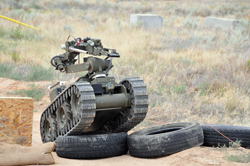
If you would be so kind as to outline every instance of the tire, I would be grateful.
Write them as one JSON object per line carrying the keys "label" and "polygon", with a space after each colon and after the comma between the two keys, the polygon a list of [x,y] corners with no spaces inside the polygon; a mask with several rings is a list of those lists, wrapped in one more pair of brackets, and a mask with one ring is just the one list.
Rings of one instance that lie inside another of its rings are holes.
{"label": "tire", "polygon": [[129,152],[131,156],[145,158],[159,157],[169,155],[187,149],[197,146],[202,145],[204,139],[203,132],[200,126],[200,124],[196,123],[191,123],[185,122],[187,123],[176,123],[157,126],[137,131],[128,136],[128,142]]}
{"label": "tire", "polygon": [[[233,141],[240,140],[241,140],[241,146],[247,148],[249,148],[250,146],[250,128],[248,127],[235,126],[225,125],[207,124],[203,124],[205,125],[201,125],[204,135],[204,146],[212,146],[216,147],[225,145],[228,146],[230,141],[224,137],[219,133],[216,131],[217,130]],[[212,127],[213,127],[216,129],[215,131]]]}
{"label": "tire", "polygon": [[56,142],[56,152],[59,157],[74,159],[92,159],[103,158],[122,155],[127,153],[127,133],[124,132],[122,133],[103,134],[93,135],[69,136],[61,136],[57,137]]}

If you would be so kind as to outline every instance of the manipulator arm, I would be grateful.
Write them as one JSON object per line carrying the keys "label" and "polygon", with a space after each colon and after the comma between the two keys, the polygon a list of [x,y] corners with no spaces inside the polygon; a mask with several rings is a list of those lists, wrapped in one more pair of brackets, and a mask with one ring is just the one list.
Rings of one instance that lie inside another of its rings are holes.
{"label": "manipulator arm", "polygon": [[51,58],[51,65],[57,69],[55,70],[61,70],[59,71],[64,72],[66,70],[66,66],[63,62],[64,57],[62,53],[61,55],[57,55]]}

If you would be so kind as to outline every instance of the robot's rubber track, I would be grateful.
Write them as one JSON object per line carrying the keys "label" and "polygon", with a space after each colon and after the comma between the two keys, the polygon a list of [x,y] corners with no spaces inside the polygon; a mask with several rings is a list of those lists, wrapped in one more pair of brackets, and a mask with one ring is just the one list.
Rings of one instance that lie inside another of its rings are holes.
{"label": "robot's rubber track", "polygon": [[128,78],[124,79],[119,83],[123,84],[126,88],[131,97],[131,106],[130,108],[126,108],[117,116],[116,116],[114,120],[109,122],[110,125],[111,123],[111,132],[126,132],[130,130],[136,126],[138,124],[143,121],[148,111],[148,94],[145,83],[142,79],[138,77],[133,77],[135,78]]}
{"label": "robot's rubber track", "polygon": [[[50,104],[43,112],[41,116],[40,123],[40,131],[42,140],[44,143],[50,141],[55,141],[56,137],[60,136],[59,135],[63,136],[72,135],[77,135],[81,134],[83,130],[90,126],[93,122],[94,120],[96,107],[95,100],[95,94],[94,94],[92,86],[87,82],[75,82],[62,91]],[[73,117],[71,121],[61,129],[58,129],[54,132],[53,130],[52,132],[50,140],[46,140],[45,136],[44,121],[49,118],[53,117],[56,115],[56,111],[62,104],[64,102],[74,95],[78,98],[78,106],[79,110],[78,110],[77,114],[73,115]]]}

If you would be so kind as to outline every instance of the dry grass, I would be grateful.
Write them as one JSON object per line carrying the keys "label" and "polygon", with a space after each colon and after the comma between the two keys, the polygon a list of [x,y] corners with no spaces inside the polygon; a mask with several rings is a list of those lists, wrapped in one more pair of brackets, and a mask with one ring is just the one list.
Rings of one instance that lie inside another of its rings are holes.
{"label": "dry grass", "polygon": [[[22,27],[21,32],[24,36],[19,39],[12,38],[9,30],[18,26],[14,23],[1,19],[0,24],[6,33],[0,39],[0,48],[3,43],[11,51],[6,51],[0,51],[0,62],[14,62],[10,52],[18,53],[19,59],[15,60],[15,64],[42,65],[48,68],[50,65],[49,61],[52,56],[62,53],[59,46],[64,43],[69,34],[78,37],[84,37],[101,38],[104,46],[110,48],[116,48],[122,58],[114,60],[115,67],[109,72],[119,80],[125,77],[140,76],[145,80],[150,96],[150,107],[148,115],[142,125],[155,125],[151,120],[163,123],[185,121],[196,121],[202,123],[232,124],[250,126],[249,69],[247,62],[249,58],[249,29],[243,28],[230,31],[215,30],[202,28],[203,19],[207,16],[212,16],[242,19],[249,19],[250,5],[245,1],[238,1],[227,3],[220,3],[216,1],[205,1],[201,3],[194,1],[191,7],[188,2],[148,1],[139,2],[125,1],[96,1],[92,2],[76,0],[64,1],[55,1],[43,0],[38,2],[29,0],[29,5],[22,6],[22,2],[2,0],[0,14],[5,15],[37,27],[42,31],[36,31]],[[142,29],[129,27],[129,16],[133,13],[152,13],[161,15],[165,20],[161,31],[149,32]],[[247,27],[250,22],[246,22]]]}

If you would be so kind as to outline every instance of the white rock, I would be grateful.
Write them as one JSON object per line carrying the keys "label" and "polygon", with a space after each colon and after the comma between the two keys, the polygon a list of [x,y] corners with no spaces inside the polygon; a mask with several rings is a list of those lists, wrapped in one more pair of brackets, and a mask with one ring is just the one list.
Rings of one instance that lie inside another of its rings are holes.
{"label": "white rock", "polygon": [[236,26],[241,22],[238,20],[230,19],[222,18],[210,17],[206,17],[204,21],[203,26],[206,27],[218,28],[228,30],[236,28]]}
{"label": "white rock", "polygon": [[153,14],[131,14],[130,17],[130,27],[142,27],[146,29],[161,29],[162,25],[163,19],[161,16]]}

